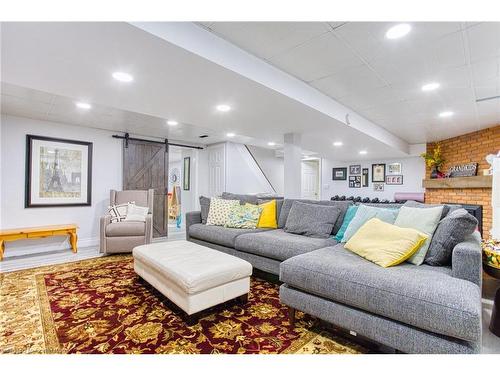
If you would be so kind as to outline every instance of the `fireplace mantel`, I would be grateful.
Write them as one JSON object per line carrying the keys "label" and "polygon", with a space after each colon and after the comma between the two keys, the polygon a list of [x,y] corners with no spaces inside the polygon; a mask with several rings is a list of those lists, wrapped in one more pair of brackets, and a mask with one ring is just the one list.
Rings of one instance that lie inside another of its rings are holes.
{"label": "fireplace mantel", "polygon": [[492,175],[488,176],[483,176],[461,177],[448,178],[436,179],[425,179],[422,181],[422,185],[424,188],[435,189],[460,189],[483,188],[492,188]]}

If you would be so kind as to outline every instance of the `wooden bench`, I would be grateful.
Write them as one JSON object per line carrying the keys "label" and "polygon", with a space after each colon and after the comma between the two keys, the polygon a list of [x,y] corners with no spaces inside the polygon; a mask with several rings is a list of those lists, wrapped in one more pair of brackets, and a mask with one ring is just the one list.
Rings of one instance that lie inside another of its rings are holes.
{"label": "wooden bench", "polygon": [[68,235],[73,253],[77,253],[77,233],[76,233],[78,226],[75,224],[64,224],[60,225],[43,226],[22,228],[17,228],[0,230],[0,262],[3,258],[5,247],[5,241],[13,241],[21,239],[42,238],[52,236],[63,236]]}

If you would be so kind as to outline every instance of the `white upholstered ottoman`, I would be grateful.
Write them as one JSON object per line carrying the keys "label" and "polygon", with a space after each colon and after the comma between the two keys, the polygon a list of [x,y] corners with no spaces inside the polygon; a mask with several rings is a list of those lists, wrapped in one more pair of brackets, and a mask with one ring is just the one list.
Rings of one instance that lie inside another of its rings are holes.
{"label": "white upholstered ottoman", "polygon": [[135,272],[188,314],[192,315],[205,309],[238,297],[245,301],[249,291],[252,268],[251,264],[239,258],[187,241],[173,241],[156,243],[138,246],[133,249],[134,265]]}

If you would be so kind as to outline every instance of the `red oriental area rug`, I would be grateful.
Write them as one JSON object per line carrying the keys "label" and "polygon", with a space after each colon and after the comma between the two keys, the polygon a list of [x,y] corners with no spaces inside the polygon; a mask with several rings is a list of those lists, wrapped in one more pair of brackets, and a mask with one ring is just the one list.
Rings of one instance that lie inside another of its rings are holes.
{"label": "red oriental area rug", "polygon": [[301,313],[296,314],[298,319],[295,327],[290,327],[287,317],[287,308],[279,302],[278,285],[256,278],[252,279],[249,301],[245,305],[230,303],[212,308],[193,326],[186,325],[182,317],[167,299],[135,274],[131,256],[114,256],[5,274],[1,274],[0,301],[0,353],[181,353],[186,354],[237,353],[272,354],[287,353],[367,353],[368,349],[342,338],[336,331],[323,329],[316,319]]}

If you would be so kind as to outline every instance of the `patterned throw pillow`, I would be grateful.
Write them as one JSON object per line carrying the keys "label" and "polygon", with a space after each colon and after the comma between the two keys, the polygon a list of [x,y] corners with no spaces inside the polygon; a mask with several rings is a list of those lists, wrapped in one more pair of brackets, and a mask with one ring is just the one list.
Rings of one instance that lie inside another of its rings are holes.
{"label": "patterned throw pillow", "polygon": [[117,205],[109,206],[108,209],[108,213],[111,217],[111,223],[114,223],[124,221],[126,217],[127,213],[128,205],[131,204],[135,204],[135,200],[134,202],[130,202]]}
{"label": "patterned throw pillow", "polygon": [[256,228],[260,217],[263,210],[263,208],[255,205],[247,204],[246,205],[234,206],[232,207],[227,219],[225,227],[231,228],[254,229]]}
{"label": "patterned throw pillow", "polygon": [[239,207],[240,203],[238,200],[227,200],[213,197],[210,201],[210,206],[206,224],[207,225],[223,226],[226,224],[229,213],[234,205],[238,205]]}

